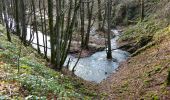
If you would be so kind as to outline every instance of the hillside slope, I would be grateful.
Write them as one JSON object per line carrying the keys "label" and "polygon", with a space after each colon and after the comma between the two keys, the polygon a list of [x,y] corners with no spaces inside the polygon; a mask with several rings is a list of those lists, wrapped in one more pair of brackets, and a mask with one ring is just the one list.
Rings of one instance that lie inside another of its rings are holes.
{"label": "hillside slope", "polygon": [[[122,35],[119,40],[120,48],[128,51],[132,54],[130,58],[125,62],[121,65],[117,72],[110,76],[109,78],[102,82],[100,88],[101,92],[107,95],[105,99],[125,100],[125,98],[128,100],[170,100],[170,88],[168,82],[170,74],[170,19],[169,21],[170,15],[169,11],[170,9],[170,0],[145,0],[146,11],[145,12],[145,19],[141,22],[137,22],[136,24],[132,24],[124,27]],[[135,1],[133,0],[129,1],[129,3]],[[124,3],[119,3],[122,4]],[[134,15],[137,16],[139,15]]]}
{"label": "hillside slope", "polygon": [[168,71],[170,67],[170,26],[169,26],[164,29],[158,32],[156,36],[154,37],[155,45],[146,47],[142,50],[141,48],[141,52],[135,56],[130,58],[127,62],[123,63],[117,72],[111,76],[105,81],[102,83],[101,88],[102,92],[104,92],[108,95],[107,99],[108,98],[119,100],[122,100],[126,98],[131,100],[142,99],[151,99],[156,100],[160,99],[162,100],[166,100],[170,99],[170,88],[166,85],[167,81]]}
{"label": "hillside slope", "polygon": [[[92,99],[92,98],[97,96],[97,94],[91,90],[90,90],[83,85],[87,82],[85,82],[78,78],[66,75],[56,71],[52,69],[47,66],[48,64],[45,59],[41,59],[43,58],[38,54],[37,54],[35,50],[29,46],[26,47],[21,44],[20,45],[20,41],[17,36],[11,34],[12,39],[12,43],[8,42],[7,39],[4,28],[0,24],[0,33],[4,33],[0,35],[0,100],[14,99],[15,100],[22,100],[24,99],[29,100],[42,99],[40,100],[53,99],[71,99],[75,100],[84,99]],[[21,55],[19,64],[20,64],[18,68],[18,61],[20,50],[21,47]],[[89,87],[92,85],[88,86]]]}

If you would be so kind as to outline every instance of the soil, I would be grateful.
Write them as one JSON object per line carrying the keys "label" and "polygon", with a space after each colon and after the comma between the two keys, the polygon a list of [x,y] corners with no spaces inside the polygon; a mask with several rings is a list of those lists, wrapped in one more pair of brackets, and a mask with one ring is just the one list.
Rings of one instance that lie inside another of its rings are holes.
{"label": "soil", "polygon": [[153,98],[158,98],[161,100],[170,100],[170,87],[166,86],[166,81],[168,72],[168,68],[170,68],[170,46],[169,48],[170,43],[170,39],[164,39],[164,40],[157,44],[157,45],[147,49],[136,56],[130,58],[125,62],[123,62],[116,73],[115,73],[99,84],[99,90],[101,94],[105,94],[107,96],[103,99],[108,100],[140,100],[151,99],[158,100]]}

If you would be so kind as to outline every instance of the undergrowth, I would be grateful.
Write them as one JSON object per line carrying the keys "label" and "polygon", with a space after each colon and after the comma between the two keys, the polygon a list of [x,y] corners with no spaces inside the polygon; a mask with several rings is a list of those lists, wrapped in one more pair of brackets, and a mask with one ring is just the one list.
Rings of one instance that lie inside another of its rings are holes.
{"label": "undergrowth", "polygon": [[[89,96],[84,94],[83,91],[78,91],[78,89],[80,90],[84,90],[83,87],[75,87],[78,83],[72,82],[74,81],[70,78],[45,66],[46,61],[39,56],[31,47],[26,47],[22,46],[21,54],[21,58],[18,57],[20,45],[19,41],[17,37],[12,35],[12,37],[13,43],[8,42],[5,35],[1,35],[3,36],[0,36],[0,46],[3,48],[0,48],[0,73],[1,71],[0,78],[0,85],[4,87],[0,88],[0,99],[39,99],[43,100],[50,99],[57,99],[61,100],[66,99],[90,99],[90,96],[93,97],[95,96],[95,92],[93,95],[93,92],[89,91]],[[16,83],[17,85],[13,86],[17,88],[16,91],[10,91],[14,89],[10,89],[11,84],[13,84]],[[17,66],[17,64],[18,66],[18,59],[19,59],[20,63],[19,70]],[[6,89],[5,87],[9,87],[9,90],[8,88]],[[86,88],[86,92],[88,91]],[[6,85],[2,84],[7,84],[7,86]]]}

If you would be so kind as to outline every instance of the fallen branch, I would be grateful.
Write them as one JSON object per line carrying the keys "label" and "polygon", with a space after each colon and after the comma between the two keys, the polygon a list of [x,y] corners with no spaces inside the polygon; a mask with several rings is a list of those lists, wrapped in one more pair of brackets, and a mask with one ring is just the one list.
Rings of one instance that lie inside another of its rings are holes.
{"label": "fallen branch", "polygon": [[132,54],[131,53],[131,57],[138,55],[138,54],[147,49],[156,44],[156,42],[154,41],[145,46],[139,49],[135,52]]}

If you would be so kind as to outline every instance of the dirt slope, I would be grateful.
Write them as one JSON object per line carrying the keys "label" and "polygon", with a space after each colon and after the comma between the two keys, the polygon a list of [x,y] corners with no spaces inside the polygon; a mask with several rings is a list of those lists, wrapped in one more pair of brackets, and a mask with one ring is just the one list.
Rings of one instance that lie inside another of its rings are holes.
{"label": "dirt slope", "polygon": [[169,39],[170,33],[170,27],[166,28],[165,29],[165,30],[159,32],[159,37],[157,34],[155,37],[156,44],[154,46],[148,47],[149,48],[142,51],[137,55],[133,57],[129,58],[129,60],[121,65],[118,71],[112,75],[106,80],[101,83],[100,89],[102,93],[108,95],[104,98],[107,99],[114,100],[141,100],[139,99],[146,100],[170,100],[170,88],[166,84],[167,77],[168,75],[168,71],[170,67],[170,37]]}

